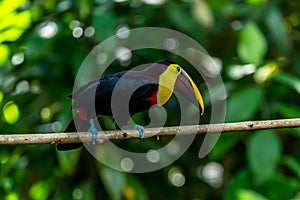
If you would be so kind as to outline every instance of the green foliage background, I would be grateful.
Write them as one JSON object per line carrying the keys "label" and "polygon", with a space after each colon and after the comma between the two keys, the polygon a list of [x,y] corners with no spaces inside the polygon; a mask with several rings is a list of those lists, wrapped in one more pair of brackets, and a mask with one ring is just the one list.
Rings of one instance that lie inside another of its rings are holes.
{"label": "green foliage background", "polygon": [[[71,118],[70,101],[66,97],[71,93],[76,72],[85,57],[95,45],[115,34],[120,27],[127,27],[131,28],[153,26],[170,28],[186,34],[196,40],[208,51],[211,56],[222,61],[221,73],[228,94],[226,122],[236,121],[300,117],[299,97],[300,89],[300,32],[299,28],[300,12],[300,2],[295,0],[230,0],[208,1],[201,0],[167,1],[154,1],[162,4],[153,5],[141,0],[123,1],[89,0],[75,1],[35,0],[31,1],[21,0],[1,0],[0,5],[0,121],[1,133],[26,133],[62,131]],[[211,153],[205,158],[201,159],[197,157],[202,138],[198,137],[186,153],[178,160],[169,166],[158,171],[144,174],[133,174],[118,172],[99,163],[84,149],[68,152],[57,152],[54,145],[0,146],[0,199],[10,200],[25,199],[190,199],[251,199],[300,199],[300,129],[258,131],[250,134],[246,132],[223,134]],[[178,60],[174,55],[166,55],[159,52],[143,51],[132,57],[131,63],[114,63],[107,73],[123,70],[147,62],[153,62],[162,58]],[[119,145],[135,149],[161,146],[169,140],[156,141],[150,139],[141,145],[136,141],[125,141]],[[221,175],[212,177],[216,180],[206,178],[204,171],[209,166],[218,166],[219,170],[210,171]],[[175,185],[171,175],[176,173],[184,177],[180,185]],[[208,93],[200,80],[195,80],[208,102]],[[51,27],[52,35],[43,35],[41,29]],[[84,34],[76,37],[75,27],[80,27]],[[206,123],[209,118],[205,114],[202,123]],[[169,123],[176,124],[176,115]],[[94,30],[94,34],[89,35],[87,30]],[[142,121],[143,115],[136,119]]]}

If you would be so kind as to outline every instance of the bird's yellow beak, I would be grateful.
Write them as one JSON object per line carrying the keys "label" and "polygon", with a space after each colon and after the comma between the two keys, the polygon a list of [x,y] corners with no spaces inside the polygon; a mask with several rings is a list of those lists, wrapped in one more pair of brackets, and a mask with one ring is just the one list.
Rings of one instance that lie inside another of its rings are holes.
{"label": "bird's yellow beak", "polygon": [[189,75],[181,68],[181,72],[177,77],[177,79],[175,83],[175,87],[174,88],[195,105],[201,109],[201,116],[204,112],[204,104],[203,99],[199,90]]}

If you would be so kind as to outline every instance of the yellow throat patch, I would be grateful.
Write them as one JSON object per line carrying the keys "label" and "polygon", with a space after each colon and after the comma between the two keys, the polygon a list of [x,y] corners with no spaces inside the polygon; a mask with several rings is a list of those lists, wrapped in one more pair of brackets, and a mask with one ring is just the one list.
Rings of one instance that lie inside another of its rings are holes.
{"label": "yellow throat patch", "polygon": [[160,106],[164,105],[170,98],[173,92],[176,80],[178,76],[181,72],[181,68],[176,64],[172,64],[170,65],[169,65],[165,72],[160,76],[159,82],[158,95],[157,93],[158,105]]}
{"label": "yellow throat patch", "polygon": [[195,84],[188,74],[182,69],[181,69],[179,65],[175,64],[172,64],[168,66],[168,67],[159,78],[159,86],[157,96],[157,101],[159,106],[161,106],[165,104],[170,98],[174,90],[175,84],[179,74],[182,73],[187,77],[193,89],[196,98],[200,106],[201,110],[201,116],[204,112],[204,103],[200,92]]}

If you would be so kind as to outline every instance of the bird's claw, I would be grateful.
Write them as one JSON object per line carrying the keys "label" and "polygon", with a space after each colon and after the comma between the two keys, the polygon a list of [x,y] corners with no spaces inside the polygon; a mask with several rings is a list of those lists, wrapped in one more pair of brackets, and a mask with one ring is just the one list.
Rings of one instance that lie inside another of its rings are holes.
{"label": "bird's claw", "polygon": [[92,134],[92,144],[95,145],[98,138],[98,132],[96,126],[95,128],[94,120],[92,119],[90,119],[90,125],[91,125],[88,131],[90,131]]}
{"label": "bird's claw", "polygon": [[135,129],[139,131],[139,138],[143,143],[145,136],[145,130],[143,126],[139,125],[134,125],[132,126],[124,126],[121,128],[127,130],[131,129]]}
{"label": "bird's claw", "polygon": [[137,129],[139,132],[139,138],[143,143],[145,135],[145,130],[143,126],[139,125],[135,125],[134,124],[133,129]]}

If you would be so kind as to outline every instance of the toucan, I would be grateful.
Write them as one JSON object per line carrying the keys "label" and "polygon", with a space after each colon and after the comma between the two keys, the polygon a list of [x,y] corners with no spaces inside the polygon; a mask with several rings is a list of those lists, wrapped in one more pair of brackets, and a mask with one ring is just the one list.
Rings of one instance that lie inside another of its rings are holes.
{"label": "toucan", "polygon": [[[167,60],[161,60],[153,64],[142,70],[134,70],[124,71],[102,77],[102,78],[91,81],[80,88],[70,96],[73,100],[72,108],[76,110],[76,115],[66,128],[65,132],[87,131],[91,131],[93,135],[93,145],[97,140],[97,129],[93,121],[102,115],[107,116],[112,116],[115,109],[118,113],[117,127],[127,126],[126,125],[130,117],[136,113],[148,110],[159,106],[163,106],[170,98],[175,90],[177,91],[198,107],[202,116],[204,109],[204,103],[200,92],[194,82],[184,69],[174,62]],[[69,150],[78,148],[83,144],[79,143],[72,143],[68,144],[57,144],[57,150]],[[133,127],[139,130],[141,140],[144,140],[144,130],[142,126],[137,125]],[[122,111],[127,109],[128,114],[122,116]],[[111,101],[115,93],[117,101]],[[94,98],[94,106],[91,106],[91,99]],[[77,123],[75,127],[75,119]]]}

